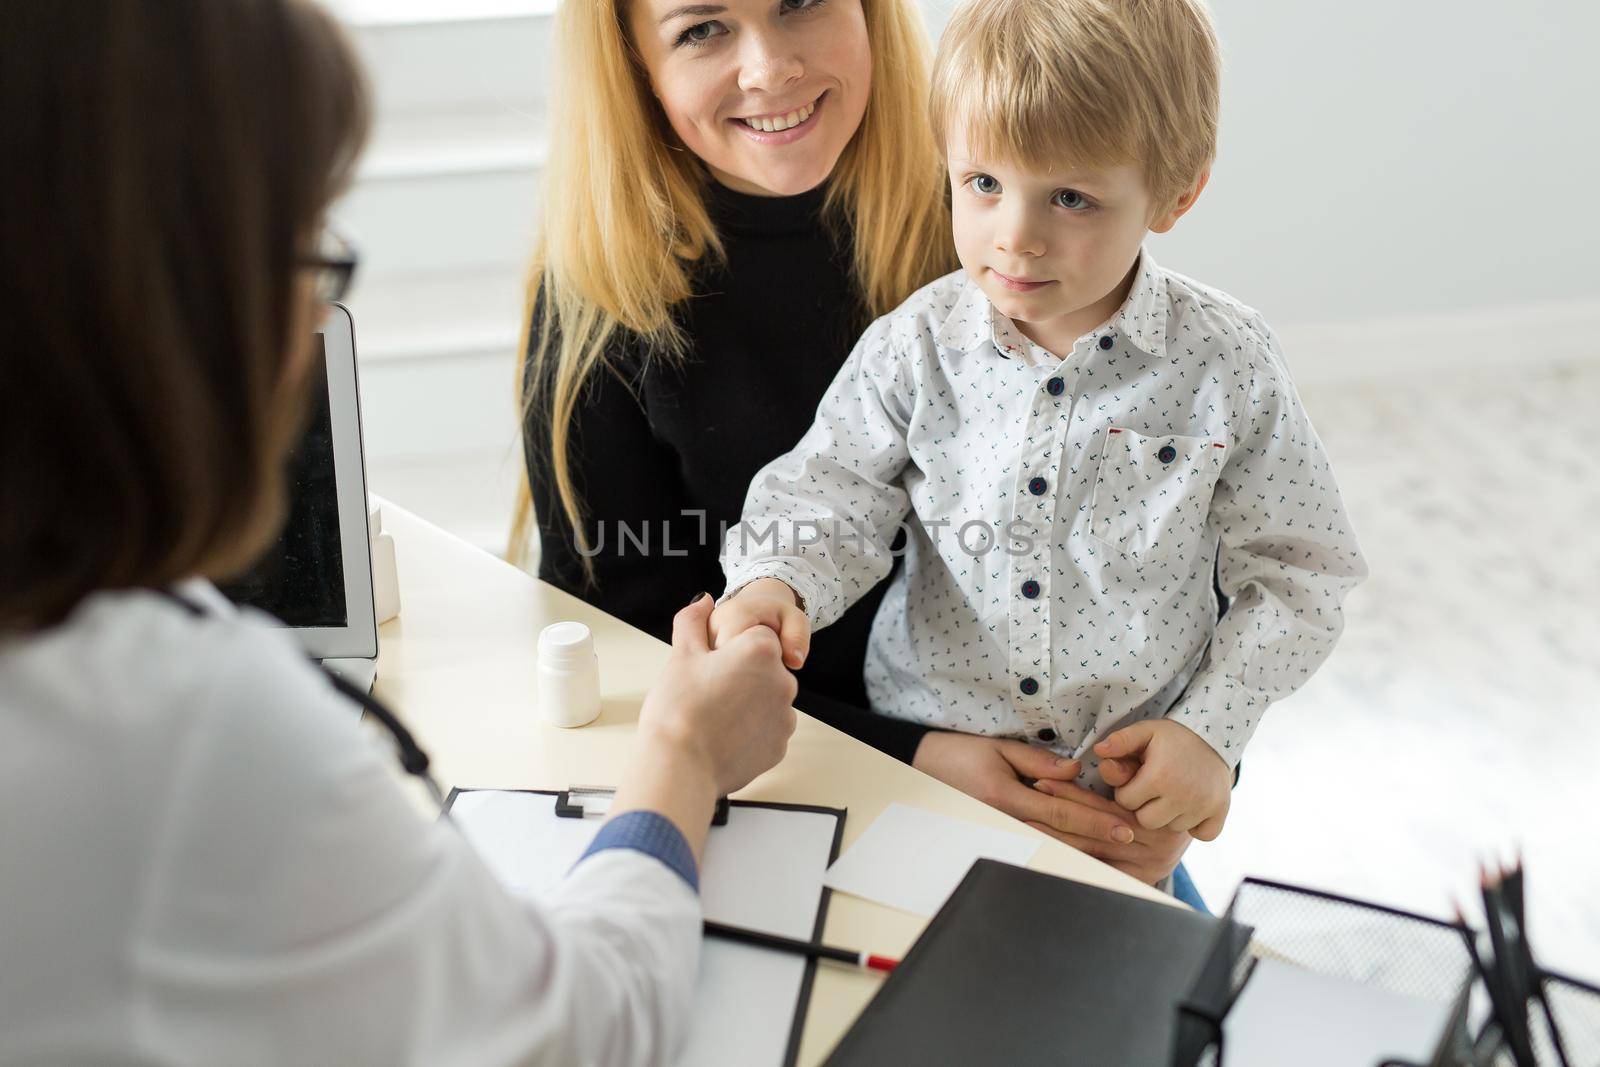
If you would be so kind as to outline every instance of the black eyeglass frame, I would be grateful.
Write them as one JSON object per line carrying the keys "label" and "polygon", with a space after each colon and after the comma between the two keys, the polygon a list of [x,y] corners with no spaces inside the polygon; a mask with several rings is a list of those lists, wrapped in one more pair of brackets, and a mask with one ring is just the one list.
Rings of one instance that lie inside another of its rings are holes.
{"label": "black eyeglass frame", "polygon": [[332,227],[326,227],[319,242],[320,249],[318,253],[301,257],[297,262],[300,266],[316,270],[316,295],[319,302],[326,305],[341,301],[348,292],[360,260],[359,254],[352,241],[340,231]]}

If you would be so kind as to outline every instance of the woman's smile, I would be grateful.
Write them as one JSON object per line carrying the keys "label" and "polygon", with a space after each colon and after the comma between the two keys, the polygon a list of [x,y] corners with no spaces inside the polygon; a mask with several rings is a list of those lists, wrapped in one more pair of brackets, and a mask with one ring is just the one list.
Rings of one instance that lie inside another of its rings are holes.
{"label": "woman's smile", "polygon": [[772,145],[782,145],[791,143],[805,137],[817,124],[817,118],[829,93],[826,91],[808,103],[788,111],[759,116],[739,117],[728,120],[742,133],[758,143]]}

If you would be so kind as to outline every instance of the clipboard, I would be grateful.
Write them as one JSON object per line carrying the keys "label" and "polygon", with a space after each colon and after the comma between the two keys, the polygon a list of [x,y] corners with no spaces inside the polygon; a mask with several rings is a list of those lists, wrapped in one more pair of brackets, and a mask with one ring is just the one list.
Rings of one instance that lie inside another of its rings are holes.
{"label": "clipboard", "polygon": [[[556,817],[556,804],[568,791],[452,788],[444,807],[496,877],[513,894],[536,896],[561,879],[604,820],[600,818]],[[733,899],[727,887],[739,879],[736,868],[716,866],[719,857],[733,854],[717,852],[717,843],[746,840],[759,828],[777,826],[769,815],[756,822],[739,819],[739,814],[795,813],[821,817],[795,825],[804,841],[794,857],[779,861],[814,866],[817,889],[814,918],[806,928],[774,929],[770,932],[820,941],[832,893],[820,882],[825,869],[838,857],[846,812],[842,809],[819,806],[736,800],[729,802],[729,826],[713,826],[702,868],[702,897],[709,917],[748,927],[770,930],[770,925],[745,914],[713,914],[715,907],[744,907],[747,902]],[[708,941],[703,951],[697,1006],[716,976],[737,965],[742,975],[751,972],[750,964],[787,975],[793,967],[801,970],[780,1058],[773,1056],[772,1067],[791,1067],[796,1061],[819,961],[786,956],[747,946]],[[497,845],[486,823],[457,807],[463,796],[490,794],[482,803],[498,806],[493,818],[530,818],[544,837],[514,847]],[[698,1011],[682,1063],[706,1062],[704,1054],[695,1054],[698,1026],[738,1027],[740,1011],[716,1012],[716,1023],[706,1023],[713,1013]],[[548,822],[542,804],[524,807],[528,798],[549,798]],[[810,899],[804,887],[810,874],[802,875],[798,895]],[[542,847],[550,850],[549,856],[528,856]],[[800,906],[798,898],[785,908],[787,915]],[[741,994],[750,996],[749,982],[740,982]],[[768,871],[772,878],[788,878],[787,872]]]}

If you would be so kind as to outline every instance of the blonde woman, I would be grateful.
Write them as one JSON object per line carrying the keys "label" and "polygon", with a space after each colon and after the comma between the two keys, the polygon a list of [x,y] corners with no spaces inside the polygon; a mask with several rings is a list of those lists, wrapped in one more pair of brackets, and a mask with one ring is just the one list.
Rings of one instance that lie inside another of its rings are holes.
{"label": "blonde woman", "polygon": [[[929,50],[915,0],[725,0],[685,7],[680,0],[568,0],[557,15],[558,72],[543,224],[533,272],[525,374],[525,440],[532,506],[541,544],[539,576],[664,639],[674,611],[697,591],[720,591],[719,523],[736,522],[752,475],[797,440],[861,329],[954,264],[942,170],[925,118]],[[861,674],[867,632],[878,598],[872,597],[816,641],[800,674],[801,706],[910,761],[925,730],[866,712]],[[526,497],[513,541],[522,544],[532,524]]]}

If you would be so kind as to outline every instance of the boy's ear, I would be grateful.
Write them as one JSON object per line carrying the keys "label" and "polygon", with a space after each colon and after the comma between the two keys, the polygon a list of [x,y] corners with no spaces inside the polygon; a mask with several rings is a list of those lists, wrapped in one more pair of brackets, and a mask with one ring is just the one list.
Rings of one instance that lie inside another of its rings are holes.
{"label": "boy's ear", "polygon": [[1210,170],[1209,166],[1200,173],[1192,186],[1183,192],[1168,210],[1158,215],[1152,221],[1149,228],[1154,233],[1167,233],[1176,223],[1193,205],[1208,182]]}

